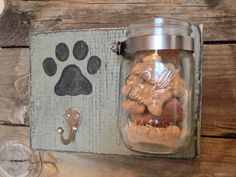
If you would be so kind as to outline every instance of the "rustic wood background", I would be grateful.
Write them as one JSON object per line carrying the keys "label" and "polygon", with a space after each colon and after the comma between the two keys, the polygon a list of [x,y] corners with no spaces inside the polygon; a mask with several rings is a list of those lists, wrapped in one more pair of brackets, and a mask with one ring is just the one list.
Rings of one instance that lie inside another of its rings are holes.
{"label": "rustic wood background", "polygon": [[[158,176],[185,177],[236,177],[236,171],[236,0],[230,0],[143,0],[96,0],[92,1],[81,0],[33,1],[8,0],[6,8],[0,18],[0,119],[0,176],[27,176],[31,177],[39,175],[41,177],[79,177],[118,177],[122,176],[131,177],[154,177]],[[37,151],[32,152],[29,148],[29,128],[30,117],[27,112],[29,100],[28,93],[29,63],[29,32],[36,32],[93,27],[105,27],[126,25],[140,17],[158,16],[180,17],[188,19],[196,23],[204,23],[205,42],[204,51],[203,78],[203,97],[201,155],[200,159],[191,161],[154,158],[134,158],[121,156],[99,155]]]}

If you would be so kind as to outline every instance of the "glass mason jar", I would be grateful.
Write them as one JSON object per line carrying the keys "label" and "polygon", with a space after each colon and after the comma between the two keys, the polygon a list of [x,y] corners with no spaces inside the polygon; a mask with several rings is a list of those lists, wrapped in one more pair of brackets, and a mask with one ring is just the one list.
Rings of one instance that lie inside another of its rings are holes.
{"label": "glass mason jar", "polygon": [[123,57],[120,74],[121,84],[120,93],[119,126],[124,142],[130,149],[141,152],[161,154],[170,154],[179,152],[188,146],[194,132],[193,123],[193,102],[194,76],[193,45],[194,41],[191,37],[191,24],[187,21],[169,18],[156,18],[149,21],[130,25],[127,31],[127,40],[121,43],[121,49]]}

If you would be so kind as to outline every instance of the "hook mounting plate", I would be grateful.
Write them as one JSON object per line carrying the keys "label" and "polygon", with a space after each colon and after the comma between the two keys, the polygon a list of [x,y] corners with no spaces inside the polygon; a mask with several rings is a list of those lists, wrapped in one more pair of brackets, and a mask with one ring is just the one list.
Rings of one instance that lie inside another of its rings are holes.
{"label": "hook mounting plate", "polygon": [[72,107],[68,108],[65,112],[65,118],[69,127],[72,128],[76,127],[76,129],[79,125],[81,121],[81,113],[78,109],[74,107]]}
{"label": "hook mounting plate", "polygon": [[81,119],[81,113],[78,109],[74,107],[72,107],[68,108],[65,112],[65,118],[68,125],[70,129],[70,133],[68,137],[68,138],[65,139],[63,136],[64,130],[62,127],[59,127],[57,130],[58,134],[60,135],[62,144],[66,145],[70,144],[70,142],[74,140],[75,135],[79,125],[80,125]]}

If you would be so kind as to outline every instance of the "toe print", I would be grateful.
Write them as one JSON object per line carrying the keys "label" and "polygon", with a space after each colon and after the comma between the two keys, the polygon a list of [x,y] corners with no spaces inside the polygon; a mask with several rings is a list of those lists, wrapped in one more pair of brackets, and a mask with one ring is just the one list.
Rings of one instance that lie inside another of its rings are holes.
{"label": "toe print", "polygon": [[76,59],[81,60],[85,59],[88,53],[88,45],[83,41],[77,41],[75,45],[74,46],[73,50],[73,54]]}
{"label": "toe print", "polygon": [[[55,95],[62,96],[68,95],[71,96],[84,95],[88,95],[92,93],[93,89],[91,82],[86,78],[82,72],[81,68],[79,66],[72,64],[70,64],[64,68],[59,79],[56,84],[54,88]],[[88,45],[83,41],[81,40],[76,42],[73,48],[73,55],[75,59],[80,60],[84,60],[86,57],[88,53],[89,48]],[[100,68],[102,63],[101,59],[97,56],[91,56],[88,61],[87,64],[87,72],[92,75],[97,73]],[[55,52],[56,58],[60,61],[64,61],[68,59],[70,51],[68,47],[65,43],[59,43],[55,48]],[[54,59],[49,57],[47,57],[42,63],[44,71],[48,76],[52,76],[56,74],[57,70],[57,65]]]}
{"label": "toe print", "polygon": [[67,45],[63,43],[59,43],[56,47],[55,52],[55,54],[58,60],[63,61],[67,60],[69,56],[69,49]]}
{"label": "toe print", "polygon": [[89,74],[96,74],[99,69],[100,69],[101,65],[101,59],[99,57],[95,56],[91,56],[89,59],[87,66],[87,70]]}
{"label": "toe print", "polygon": [[45,72],[48,76],[52,76],[56,73],[57,69],[57,66],[55,61],[54,60],[54,59],[47,57],[49,58],[46,58],[43,62],[43,68]]}

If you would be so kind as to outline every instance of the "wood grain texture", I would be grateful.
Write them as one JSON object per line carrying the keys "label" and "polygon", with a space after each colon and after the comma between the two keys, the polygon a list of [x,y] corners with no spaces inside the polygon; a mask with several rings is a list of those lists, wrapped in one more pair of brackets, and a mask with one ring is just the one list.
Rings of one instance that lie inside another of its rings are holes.
{"label": "wood grain texture", "polygon": [[40,156],[38,152],[31,151],[29,147],[29,129],[28,127],[6,126],[1,125],[0,128],[0,176],[3,177],[35,177],[40,173],[41,169]]}
{"label": "wood grain texture", "polygon": [[0,17],[0,46],[21,46],[25,45],[28,41],[28,35],[30,27],[30,22],[31,24],[29,17],[27,16],[22,12],[18,11],[16,7],[11,6],[11,2],[6,0],[5,8],[3,12]]}
{"label": "wood grain texture", "polygon": [[[95,177],[118,177],[122,176],[131,177],[154,177],[158,176],[165,177],[206,177],[235,177],[236,171],[235,167],[236,165],[236,139],[206,138],[202,138],[202,142],[201,147],[202,151],[200,159],[191,161],[187,160],[176,160],[157,158],[132,157],[113,155],[101,155],[72,153],[64,153],[44,151],[31,151],[28,149],[26,154],[31,154],[28,158],[23,161],[17,160],[16,162],[16,158],[21,159],[25,154],[17,154],[18,156],[8,158],[9,165],[4,159],[0,158],[0,170],[5,169],[5,173],[9,172],[9,168],[1,168],[4,161],[6,167],[15,167],[9,164],[15,162],[23,168],[21,170],[14,168],[10,168],[10,174],[18,173],[25,174],[21,177],[33,177],[39,174],[39,177]],[[20,127],[4,126],[0,125],[0,144],[1,148],[9,139],[14,139],[18,133],[17,139],[18,139],[17,143],[19,152],[25,152],[29,143],[29,128],[25,127]],[[29,171],[27,167],[31,167]]]}
{"label": "wood grain texture", "polygon": [[204,50],[203,75],[203,91],[202,114],[202,134],[206,135],[221,136],[229,136],[236,137],[236,74],[236,45],[205,45]]}
{"label": "wood grain texture", "polygon": [[175,160],[155,158],[135,158],[122,156],[100,155],[77,154],[42,152],[43,159],[52,159],[47,162],[54,162],[55,166],[51,170],[56,172],[55,165],[58,171],[58,177],[70,176],[73,177],[95,177],[104,177],[108,176],[117,177],[123,176],[130,177],[154,177],[158,176],[165,177],[210,177],[234,177],[236,173],[235,165],[236,161],[234,144],[236,144],[236,140],[213,139],[203,138],[202,141],[202,154],[200,160],[194,160],[190,161],[184,160]]}
{"label": "wood grain texture", "polygon": [[1,27],[0,46],[9,46],[28,45],[28,34],[29,30],[33,32],[40,32],[60,30],[67,30],[92,27],[109,27],[126,26],[132,22],[136,22],[138,18],[148,18],[156,16],[161,16],[176,17],[188,19],[195,23],[204,23],[205,41],[236,40],[236,1],[232,0],[217,0],[213,1],[207,0],[191,0],[163,1],[145,0],[127,1],[121,0],[117,1],[113,0],[108,1],[104,0],[88,1],[82,0],[74,1],[76,0],[65,1],[61,0],[53,1],[34,1],[8,0],[8,9],[0,20]]}
{"label": "wood grain texture", "polygon": [[23,49],[17,48],[19,49],[0,49],[0,82],[0,124],[22,124],[27,125],[27,109],[29,101],[28,96],[28,88],[29,72],[28,49]]}

